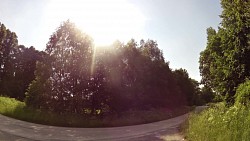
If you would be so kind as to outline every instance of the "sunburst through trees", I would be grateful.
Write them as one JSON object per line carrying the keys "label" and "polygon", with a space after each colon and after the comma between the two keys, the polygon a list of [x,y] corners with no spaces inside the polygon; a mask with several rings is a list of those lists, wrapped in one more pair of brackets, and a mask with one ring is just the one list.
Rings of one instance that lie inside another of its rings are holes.
{"label": "sunburst through trees", "polygon": [[[198,82],[192,80],[184,70],[182,75],[187,75],[180,80],[176,73],[169,68],[169,63],[165,62],[162,51],[158,47],[157,42],[152,40],[141,40],[139,44],[132,38],[128,43],[124,44],[119,42],[114,42],[114,44],[106,48],[95,48],[93,44],[93,39],[86,34],[81,32],[75,25],[68,20],[62,23],[60,27],[52,34],[46,46],[45,52],[40,52],[36,51],[32,48],[27,49],[22,46],[18,46],[17,43],[9,47],[11,49],[17,48],[17,52],[23,50],[32,54],[27,61],[32,60],[30,66],[30,71],[27,71],[28,63],[24,68],[25,58],[21,58],[16,64],[16,72],[9,70],[1,65],[1,77],[4,72],[3,68],[14,78],[20,78],[20,80],[26,80],[21,75],[25,76],[29,73],[32,77],[27,80],[22,88],[20,100],[24,100],[24,92],[26,92],[25,102],[30,107],[47,110],[58,113],[68,113],[89,116],[103,117],[105,115],[116,114],[120,115],[122,112],[130,110],[148,110],[153,108],[174,107],[196,104],[194,99],[199,93]],[[26,53],[10,53],[6,56],[16,55],[15,60],[18,55],[22,57],[29,57]],[[7,93],[12,87],[7,87],[6,91],[1,91],[5,95],[13,96]],[[1,78],[0,84],[7,83]],[[189,88],[182,89],[187,83]],[[2,44],[1,48],[3,51],[4,47]],[[13,86],[13,82],[8,86]],[[19,71],[24,70],[22,74]],[[15,64],[15,61],[10,62]],[[15,86],[22,86],[18,84]]]}

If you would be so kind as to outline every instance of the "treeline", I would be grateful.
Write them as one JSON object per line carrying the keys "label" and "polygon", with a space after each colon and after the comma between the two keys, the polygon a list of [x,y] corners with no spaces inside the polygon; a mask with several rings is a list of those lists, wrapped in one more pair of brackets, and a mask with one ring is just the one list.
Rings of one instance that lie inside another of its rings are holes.
{"label": "treeline", "polygon": [[152,40],[142,40],[138,43],[132,39],[128,43],[124,44],[118,41],[109,47],[100,49],[94,47],[91,37],[77,29],[73,23],[67,21],[62,23],[55,33],[52,34],[46,46],[45,51],[38,51],[33,47],[28,48],[18,44],[17,37],[15,33],[7,29],[4,24],[0,24],[1,28],[0,35],[0,93],[7,96],[16,98],[25,101],[27,105],[34,108],[43,109],[59,113],[69,113],[99,116],[106,114],[120,114],[125,111],[130,110],[145,110],[162,107],[175,107],[187,105],[197,105],[211,100],[211,95],[207,96],[201,93],[202,91],[199,87],[199,83],[189,77],[187,71],[183,69],[175,70],[170,70],[168,62],[165,62],[162,51],[158,47],[157,42]]}
{"label": "treeline", "polygon": [[34,80],[35,76],[34,77],[34,72],[36,68],[36,61],[40,61],[43,57],[43,52],[37,51],[34,47],[30,47],[28,48],[22,45],[18,45],[18,42],[16,34],[8,29],[7,30],[3,23],[2,25],[0,22],[0,94],[5,95],[16,98],[22,101],[25,97],[25,93],[27,88],[32,80]]}

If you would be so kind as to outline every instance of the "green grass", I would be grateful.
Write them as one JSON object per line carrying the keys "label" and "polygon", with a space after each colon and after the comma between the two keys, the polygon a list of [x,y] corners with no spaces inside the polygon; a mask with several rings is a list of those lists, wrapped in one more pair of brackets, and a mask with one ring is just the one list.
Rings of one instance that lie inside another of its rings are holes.
{"label": "green grass", "polygon": [[18,101],[12,98],[2,97],[0,97],[0,113],[6,115],[13,115],[13,113],[17,113],[19,114],[23,112],[21,112],[25,106],[25,103]]}
{"label": "green grass", "polygon": [[43,111],[26,107],[25,103],[16,100],[12,98],[2,97],[0,95],[0,114],[4,115],[18,119],[30,122],[49,125],[69,127],[109,127],[120,126],[140,124],[152,122],[171,118],[188,112],[190,108],[184,107],[170,110],[165,108],[166,109],[153,109],[149,111],[130,111],[123,113],[123,115],[119,117],[115,116],[110,116],[103,119],[91,118],[86,118],[82,116],[69,114],[65,114],[61,115],[45,111]]}
{"label": "green grass", "polygon": [[187,124],[185,131],[187,139],[191,141],[249,141],[250,139],[250,108],[243,106],[238,106],[226,107],[224,103],[220,103],[216,105],[215,105],[199,114],[195,114],[191,115]]}

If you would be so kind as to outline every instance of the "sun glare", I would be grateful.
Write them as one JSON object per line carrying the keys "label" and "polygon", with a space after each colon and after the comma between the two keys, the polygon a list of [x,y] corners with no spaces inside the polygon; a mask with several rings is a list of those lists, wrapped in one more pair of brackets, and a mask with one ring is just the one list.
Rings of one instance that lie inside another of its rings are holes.
{"label": "sun glare", "polygon": [[94,40],[96,46],[103,46],[108,45],[117,40],[124,42],[132,38],[141,38],[143,35],[143,29],[145,22],[145,17],[136,7],[125,0],[53,0],[49,2],[47,7],[45,17],[48,21],[47,22],[49,26],[53,25],[57,25],[63,21],[69,19],[73,22],[84,32],[90,35]]}

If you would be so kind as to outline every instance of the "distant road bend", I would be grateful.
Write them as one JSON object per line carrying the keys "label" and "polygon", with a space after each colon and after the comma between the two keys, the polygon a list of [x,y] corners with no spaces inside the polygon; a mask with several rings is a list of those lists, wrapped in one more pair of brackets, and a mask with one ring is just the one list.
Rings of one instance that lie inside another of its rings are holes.
{"label": "distant road bend", "polygon": [[182,136],[179,133],[178,129],[181,123],[183,123],[187,118],[189,114],[186,114],[170,119],[162,121],[146,124],[131,126],[118,127],[106,128],[76,128],[60,127],[41,125],[27,122],[18,120],[1,115],[0,116],[0,140],[3,141],[175,141],[184,140]]}

